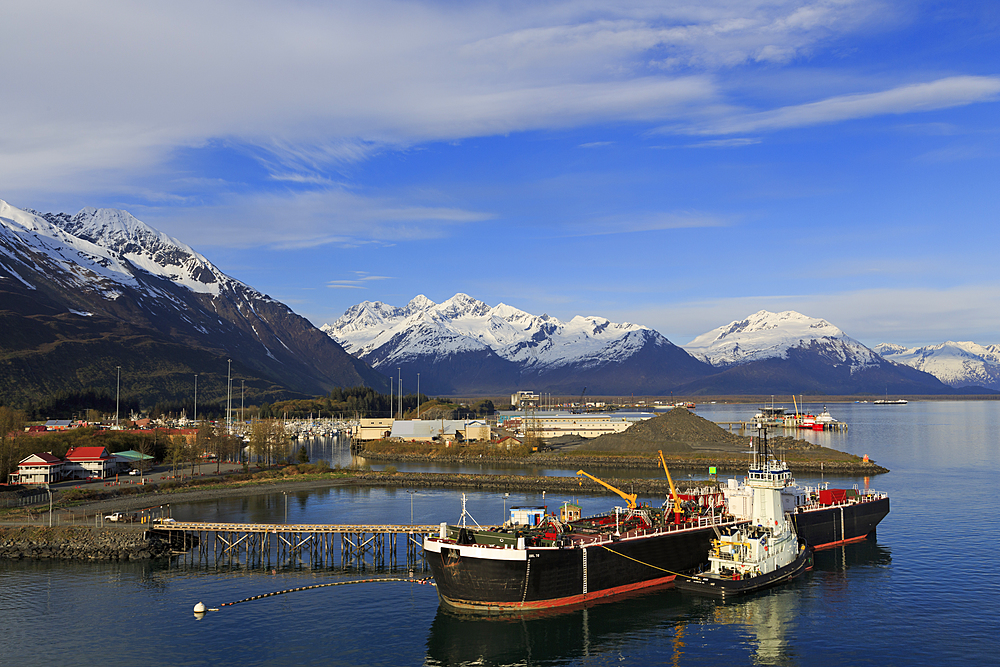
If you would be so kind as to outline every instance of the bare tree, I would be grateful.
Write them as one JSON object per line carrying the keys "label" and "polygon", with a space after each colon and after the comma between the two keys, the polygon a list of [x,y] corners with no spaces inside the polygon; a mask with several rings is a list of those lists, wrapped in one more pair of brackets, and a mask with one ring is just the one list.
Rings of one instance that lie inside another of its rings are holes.
{"label": "bare tree", "polygon": [[6,483],[10,474],[14,472],[18,464],[23,457],[20,446],[20,436],[23,430],[25,418],[24,413],[18,410],[14,410],[4,406],[0,406],[0,482]]}

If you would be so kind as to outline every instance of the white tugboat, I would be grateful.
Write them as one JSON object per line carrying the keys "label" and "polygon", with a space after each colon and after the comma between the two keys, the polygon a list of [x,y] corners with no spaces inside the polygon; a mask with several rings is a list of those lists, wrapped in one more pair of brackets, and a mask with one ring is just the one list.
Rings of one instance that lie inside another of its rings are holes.
{"label": "white tugboat", "polygon": [[736,596],[756,591],[791,580],[812,565],[811,550],[797,535],[791,516],[784,510],[781,491],[794,483],[786,464],[775,459],[767,444],[765,424],[758,423],[759,435],[754,445],[751,464],[745,487],[752,491],[750,521],[719,532],[709,551],[707,571],[692,577],[679,578],[674,582],[677,589],[720,597]]}

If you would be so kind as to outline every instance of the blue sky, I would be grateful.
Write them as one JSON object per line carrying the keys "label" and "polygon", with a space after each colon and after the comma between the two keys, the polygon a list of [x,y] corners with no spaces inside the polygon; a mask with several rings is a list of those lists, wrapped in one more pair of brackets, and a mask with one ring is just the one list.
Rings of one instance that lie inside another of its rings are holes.
{"label": "blue sky", "polygon": [[798,0],[638,2],[255,2],[87,3],[5,2],[6,36],[0,43],[0,197],[21,208],[74,212],[85,206],[122,208],[200,251],[224,271],[286,303],[319,326],[366,298],[398,305],[421,293],[439,302],[458,292],[562,319],[591,314],[652,326],[677,344],[758,310],[792,310],[827,319],[864,343],[929,344],[951,339],[1000,344],[1000,283],[997,272],[1000,208],[1000,3],[990,1]]}

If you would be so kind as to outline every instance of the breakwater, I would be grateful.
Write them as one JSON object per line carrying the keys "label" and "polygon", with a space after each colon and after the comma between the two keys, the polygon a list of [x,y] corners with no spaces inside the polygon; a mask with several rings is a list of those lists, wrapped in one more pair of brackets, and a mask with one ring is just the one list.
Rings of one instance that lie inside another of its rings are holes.
{"label": "breakwater", "polygon": [[26,526],[0,527],[0,559],[45,559],[103,561],[146,560],[169,556],[172,550],[171,536],[159,534],[153,531],[124,529],[62,526],[52,527]]}
{"label": "breakwater", "polygon": [[[380,473],[372,472],[357,474],[352,481],[355,485],[464,489],[503,492],[565,493],[595,495],[615,495],[591,480],[573,476],[558,477],[513,475],[487,475],[444,473]],[[670,491],[667,479],[625,478],[604,478],[606,482],[624,491],[648,495],[667,495]],[[681,493],[708,485],[715,486],[715,481],[677,480],[675,484]]]}
{"label": "breakwater", "polygon": [[[505,465],[546,466],[565,468],[579,468],[596,467],[644,470],[660,468],[659,458],[631,456],[535,454],[529,457],[492,457],[484,458],[456,455],[399,454],[364,450],[358,454],[367,460],[390,463],[395,462],[432,462],[444,464],[458,464],[501,463]],[[888,473],[888,469],[871,461],[857,460],[791,460],[787,462],[793,474],[823,474],[853,476],[862,475],[867,476]],[[709,466],[714,466],[720,474],[725,473],[742,474],[746,472],[748,463],[746,456],[734,456],[728,454],[715,458],[668,458],[667,463],[671,470],[698,471],[707,476]]]}

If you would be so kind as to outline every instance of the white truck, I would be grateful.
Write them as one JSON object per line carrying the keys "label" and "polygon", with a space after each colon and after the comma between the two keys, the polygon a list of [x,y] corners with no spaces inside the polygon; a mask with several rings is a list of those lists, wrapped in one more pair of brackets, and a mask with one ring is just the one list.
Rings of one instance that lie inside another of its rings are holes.
{"label": "white truck", "polygon": [[131,516],[127,514],[120,512],[116,512],[104,516],[104,521],[119,522],[124,522],[130,520]]}

